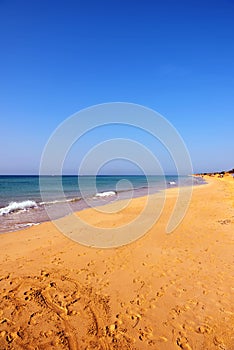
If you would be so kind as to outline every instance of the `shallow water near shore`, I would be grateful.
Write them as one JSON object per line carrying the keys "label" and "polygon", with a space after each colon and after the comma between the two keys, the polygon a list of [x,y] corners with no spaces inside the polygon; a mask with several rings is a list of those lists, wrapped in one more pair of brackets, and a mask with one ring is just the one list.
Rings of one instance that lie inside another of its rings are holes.
{"label": "shallow water near shore", "polygon": [[[117,200],[143,196],[149,194],[153,194],[166,188],[204,184],[204,180],[198,177],[169,175],[165,176],[145,176],[119,175],[117,176],[48,176],[44,176],[40,179],[39,176],[0,176],[0,232],[16,231],[26,227],[36,225],[49,219],[46,209],[49,207],[53,209],[53,218],[59,218],[67,214],[64,210],[63,202],[69,203],[71,212],[75,211],[79,211],[89,207],[97,206],[112,202]],[[62,184],[63,194],[60,190],[60,184]],[[42,179],[43,187],[39,186]]]}

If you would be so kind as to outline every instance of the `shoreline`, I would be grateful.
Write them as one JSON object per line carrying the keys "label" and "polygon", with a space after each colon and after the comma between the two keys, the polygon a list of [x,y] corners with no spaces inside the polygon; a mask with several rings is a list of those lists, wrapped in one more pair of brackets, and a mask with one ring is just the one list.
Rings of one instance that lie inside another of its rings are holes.
{"label": "shoreline", "polygon": [[[180,188],[184,189],[188,188],[192,188],[193,189],[204,185],[208,185],[207,181],[205,183],[198,184],[200,183],[189,185],[183,185],[179,187],[178,185],[172,187],[168,187],[164,189],[154,190],[156,191],[151,193],[140,195],[136,195],[132,197],[127,198],[121,198],[117,199],[112,202],[112,201],[104,203],[99,202],[97,205],[89,207],[80,208],[79,210],[74,210],[73,212],[77,214],[78,213],[85,210],[93,209],[102,207],[107,205],[112,205],[112,203],[123,202],[123,201],[127,202],[130,200],[137,198],[141,198],[149,196],[161,196],[163,192],[164,193],[168,193],[166,192],[171,191],[172,194],[174,189],[176,191]],[[8,230],[0,232],[0,236],[2,234],[17,232],[27,230],[35,226],[41,225],[44,223],[46,223],[64,218],[72,214],[73,213],[69,213],[61,216],[53,220],[47,219],[44,220],[39,222],[31,222],[19,224],[20,225],[22,225],[22,227],[16,228],[9,231]],[[73,198],[66,200],[65,202],[64,200],[64,204],[69,203],[74,203]],[[197,178],[202,178],[201,176],[193,175],[189,175],[187,176]],[[128,192],[128,190],[124,191],[120,191],[123,192]],[[57,204],[57,201],[55,201],[55,204]],[[59,203],[62,205],[63,202]],[[12,214],[7,214],[10,215]]]}
{"label": "shoreline", "polygon": [[[135,242],[118,248],[106,249],[89,248],[79,244],[62,235],[50,221],[21,231],[5,233],[0,237],[2,253],[0,257],[0,291],[1,300],[0,347],[33,349],[37,346],[47,349],[151,349],[169,350],[178,349],[231,349],[234,345],[232,330],[234,326],[234,313],[231,294],[232,290],[233,252],[232,248],[234,220],[233,206],[234,184],[233,179],[225,178],[207,178],[208,184],[193,187],[192,199],[186,215],[181,223],[172,234],[164,234],[168,219],[175,204],[178,188],[166,189],[168,193],[164,209],[157,223],[143,236]],[[123,225],[139,213],[144,205],[144,196],[133,199],[127,208],[119,213],[111,214],[95,213],[95,209],[86,209],[76,214],[98,227],[114,227],[119,224]]]}

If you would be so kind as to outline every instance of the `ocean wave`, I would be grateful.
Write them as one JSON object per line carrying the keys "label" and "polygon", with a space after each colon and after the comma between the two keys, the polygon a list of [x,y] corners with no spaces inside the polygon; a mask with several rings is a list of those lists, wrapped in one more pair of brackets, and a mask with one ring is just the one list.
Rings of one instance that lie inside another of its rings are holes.
{"label": "ocean wave", "polygon": [[37,207],[37,203],[35,201],[29,200],[24,200],[26,201],[18,202],[13,202],[9,203],[9,205],[0,209],[0,216],[6,215],[16,211],[25,210],[31,208],[35,208]]}
{"label": "ocean wave", "polygon": [[176,182],[175,181],[171,181],[170,180],[169,185],[176,185]]}
{"label": "ocean wave", "polygon": [[108,191],[104,192],[96,193],[95,197],[100,198],[114,196],[117,194],[115,191]]}
{"label": "ocean wave", "polygon": [[83,198],[77,197],[74,198],[59,200],[48,201],[40,202],[39,205],[49,205],[68,202],[74,203],[72,202],[76,202],[79,201]]}

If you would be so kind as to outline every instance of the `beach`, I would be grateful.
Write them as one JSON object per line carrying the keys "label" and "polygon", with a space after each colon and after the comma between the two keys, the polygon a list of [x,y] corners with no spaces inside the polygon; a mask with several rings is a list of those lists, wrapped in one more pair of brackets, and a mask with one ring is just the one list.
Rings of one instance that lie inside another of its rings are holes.
{"label": "beach", "polygon": [[[222,178],[212,177],[204,177],[208,184],[194,187],[191,201],[187,212],[181,224],[170,234],[166,234],[166,226],[177,197],[177,188],[168,189],[165,206],[160,218],[144,236],[130,244],[116,248],[104,249],[86,247],[64,236],[53,223],[47,222],[16,232],[0,234],[1,255],[0,260],[0,349],[129,349],[140,350],[144,349],[165,350],[182,349],[213,350],[234,350],[234,344],[233,269],[234,195],[234,178],[230,175]],[[114,227],[126,224],[144,206],[145,197],[133,198],[129,206],[124,209],[124,213],[106,214],[96,214],[95,209],[87,209],[76,214],[81,218],[98,227]],[[63,219],[69,227],[69,216]],[[158,193],[151,195],[158,197]]]}

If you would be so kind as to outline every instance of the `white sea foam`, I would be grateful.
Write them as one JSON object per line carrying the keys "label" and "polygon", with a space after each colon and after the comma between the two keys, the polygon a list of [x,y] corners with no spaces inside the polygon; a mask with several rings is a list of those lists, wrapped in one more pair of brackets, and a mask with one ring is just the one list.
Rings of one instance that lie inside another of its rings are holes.
{"label": "white sea foam", "polygon": [[172,185],[176,185],[176,182],[174,181],[170,181],[169,184]]}
{"label": "white sea foam", "polygon": [[95,197],[101,198],[99,197],[103,198],[101,197],[107,197],[116,195],[116,192],[114,191],[107,191],[105,192],[101,192],[96,194]]}
{"label": "white sea foam", "polygon": [[9,205],[0,209],[0,216],[6,215],[11,213],[14,212],[21,210],[25,210],[30,208],[34,208],[37,207],[37,203],[35,201],[29,200],[25,200],[27,201],[17,202],[13,202],[9,203]]}
{"label": "white sea foam", "polygon": [[82,199],[80,197],[76,197],[74,198],[62,200],[58,200],[48,201],[40,202],[39,205],[49,205],[61,203],[70,202],[76,202]]}
{"label": "white sea foam", "polygon": [[29,227],[40,225],[40,223],[27,223],[23,224],[18,224],[18,228]]}

